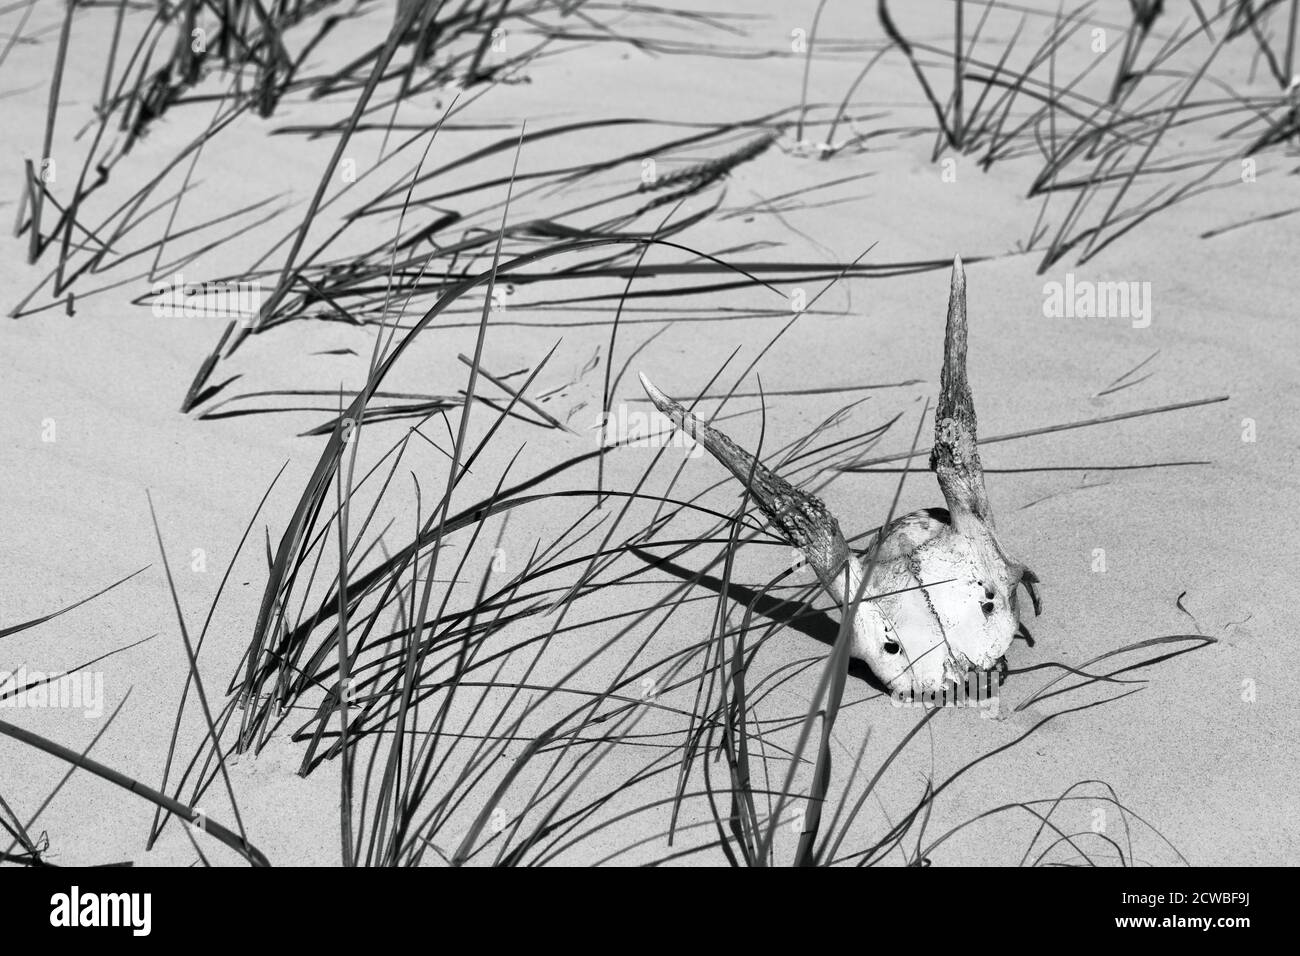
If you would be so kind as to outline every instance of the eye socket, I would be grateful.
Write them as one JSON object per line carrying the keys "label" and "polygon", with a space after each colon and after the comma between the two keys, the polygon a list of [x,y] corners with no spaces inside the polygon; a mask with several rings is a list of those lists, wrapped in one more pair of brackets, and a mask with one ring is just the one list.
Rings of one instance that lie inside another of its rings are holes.
{"label": "eye socket", "polygon": [[888,653],[893,654],[897,654],[901,649],[899,644],[893,641],[886,641],[883,645],[883,649]]}
{"label": "eye socket", "polygon": [[995,606],[992,601],[986,601],[981,604],[981,608],[985,616],[991,616],[995,609]]}

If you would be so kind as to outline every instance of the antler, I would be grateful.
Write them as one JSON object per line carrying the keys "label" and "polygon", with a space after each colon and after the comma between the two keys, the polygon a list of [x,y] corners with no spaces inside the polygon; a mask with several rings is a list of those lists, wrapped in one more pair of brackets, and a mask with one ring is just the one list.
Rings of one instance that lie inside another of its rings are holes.
{"label": "antler", "polygon": [[[789,543],[800,549],[821,584],[842,608],[857,597],[865,570],[860,560],[850,551],[837,520],[820,499],[793,486],[721,432],[701,420],[655,386],[643,373],[639,375],[643,387],[655,406],[677,426],[702,445],[740,481],[748,486],[764,515]],[[905,663],[884,649],[889,645],[897,651],[888,623],[872,600],[860,600],[853,612],[853,655],[867,662],[871,669],[892,688],[910,686]]]}
{"label": "antler", "polygon": [[742,483],[748,485],[756,501],[767,518],[791,544],[803,552],[809,565],[828,588],[841,574],[844,565],[851,555],[838,522],[820,499],[793,486],[747,452],[726,435],[704,422],[656,387],[644,374],[639,374],[642,386],[657,408],[679,428],[700,443]]}
{"label": "antler", "polygon": [[978,450],[976,418],[966,370],[967,348],[967,318],[965,274],[959,255],[953,261],[945,337],[944,361],[941,372],[941,390],[935,417],[935,438],[929,465],[935,472],[955,527],[964,531],[969,518],[974,517],[992,528],[993,516],[986,494],[982,466]]}

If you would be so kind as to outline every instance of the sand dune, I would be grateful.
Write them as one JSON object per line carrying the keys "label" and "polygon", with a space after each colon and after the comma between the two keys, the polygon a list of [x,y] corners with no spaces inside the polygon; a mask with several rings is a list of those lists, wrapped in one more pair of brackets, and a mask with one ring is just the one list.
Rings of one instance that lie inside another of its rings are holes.
{"label": "sand dune", "polygon": [[[1185,404],[1180,408],[986,444],[981,452],[1000,533],[1043,580],[1044,612],[1012,647],[997,707],[898,708],[855,665],[826,744],[835,768],[821,830],[829,859],[906,863],[919,848],[937,865],[1067,862],[1294,864],[1297,718],[1289,696],[1300,391],[1293,263],[1297,261],[1295,138],[1249,150],[1288,113],[1252,36],[1205,38],[1191,13],[1161,16],[1138,53],[1139,69],[1173,36],[1192,38],[1108,112],[1118,48],[1095,66],[1095,29],[1121,47],[1130,7],[1112,0],[1062,39],[1052,70],[1043,61],[998,126],[1000,85],[987,83],[1021,18],[1005,8],[988,16],[966,69],[964,146],[945,145],[915,75],[870,8],[828,3],[806,56],[816,5],[716,3],[717,19],[609,9],[483,24],[441,47],[407,97],[387,79],[331,171],[331,157],[370,68],[321,97],[321,79],[387,39],[393,9],[326,4],[283,35],[296,56],[331,12],[344,16],[310,51],[268,118],[248,107],[194,154],[185,148],[239,101],[231,74],[212,61],[125,152],[117,112],[94,144],[113,7],[76,10],[59,94],[50,197],[66,206],[86,156],[114,153],[107,181],[78,204],[68,271],[93,259],[96,227],[174,161],[107,255],[56,294],[59,207],[43,207],[44,250],[28,264],[29,235],[7,236],[0,277],[13,318],[1,321],[0,629],[51,613],[143,567],[141,575],[49,623],[0,638],[0,671],[79,672],[83,706],[0,706],[3,719],[159,788],[189,667],[145,492],[150,493],[189,638],[197,639],[228,565],[234,565],[204,635],[198,666],[213,711],[233,718],[221,738],[243,828],[272,863],[340,863],[340,757],[297,772],[336,742],[339,720],[322,702],[340,677],[327,644],[339,550],[333,470],[322,492],[318,551],[284,539],[319,461],[344,432],[328,426],[367,383],[377,339],[407,342],[369,407],[419,406],[347,431],[340,484],[383,462],[349,507],[355,579],[407,545],[446,490],[474,357],[501,385],[475,375],[463,449],[489,436],[446,507],[449,518],[545,473],[519,506],[470,520],[395,579],[408,593],[363,632],[364,608],[348,629],[359,711],[374,703],[381,660],[403,660],[403,632],[432,570],[424,699],[404,743],[444,734],[414,832],[439,855],[562,863],[725,862],[707,794],[732,813],[724,740],[735,654],[743,657],[756,810],[782,863],[796,856],[824,724],[817,717],[785,799],[778,798],[840,616],[758,519],[734,525],[742,487],[651,417],[636,371],[684,401],[705,394],[696,409],[775,466],[824,499],[853,541],[885,518],[915,431],[929,445],[952,256],[966,260],[971,384],[983,439]],[[191,864],[196,847],[176,820],[146,852],[153,807],[88,772],[73,773],[29,828],[55,863]],[[63,10],[38,4],[0,66],[5,223],[19,217],[24,159],[39,163]],[[327,199],[294,263],[309,283],[292,282],[273,317],[169,314],[156,292],[175,283],[245,282],[264,308],[285,278],[287,252],[324,175]],[[263,699],[235,707],[261,610],[281,605],[308,643],[291,668],[262,657],[264,696],[306,673],[283,721]],[[0,737],[0,798],[24,826],[64,777],[66,763]],[[943,104],[953,84],[951,3],[895,4],[895,18]],[[212,763],[201,794],[175,778],[192,755],[212,753],[200,704],[189,689],[167,792],[234,829],[235,813]],[[1078,188],[1025,198],[1067,137],[1115,121],[1059,169],[1059,182],[1119,169],[1070,222]],[[359,741],[354,815],[358,853],[379,825],[375,798],[392,733]],[[1022,69],[1053,29],[1055,3],[1027,17],[1005,70]],[[257,329],[217,362],[192,409],[178,409],[230,320]],[[1139,222],[1120,218],[1047,262],[1052,243],[1185,188],[1187,197]],[[898,513],[943,504],[920,455],[901,487]],[[618,429],[664,432],[596,456],[605,401]],[[893,759],[830,853],[831,817]],[[409,332],[460,275],[484,277],[418,332]],[[464,72],[483,36],[486,74],[460,91],[430,77]],[[552,807],[588,810],[569,828],[525,838]],[[502,263],[570,243],[568,252],[510,266],[485,294],[499,237]],[[282,550],[305,569],[278,592],[267,560]],[[147,14],[131,10],[114,76],[146,28]],[[395,235],[404,238],[391,306],[383,305]],[[200,834],[212,863],[240,864],[237,853]],[[382,496],[388,449],[406,438],[401,461]],[[1052,810],[1065,842],[1020,805]],[[239,538],[283,465],[242,552]],[[361,781],[377,739],[379,760],[369,792]]]}

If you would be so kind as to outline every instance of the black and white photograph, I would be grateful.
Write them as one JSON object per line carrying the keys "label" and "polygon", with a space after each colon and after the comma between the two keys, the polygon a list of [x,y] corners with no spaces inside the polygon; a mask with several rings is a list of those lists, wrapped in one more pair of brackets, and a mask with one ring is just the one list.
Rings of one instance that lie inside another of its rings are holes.
{"label": "black and white photograph", "polygon": [[[1300,452],[1300,0],[0,0],[0,870],[53,887],[23,922],[148,936],[148,906],[112,896],[110,875],[166,868],[175,890],[250,868],[711,867],[1027,868],[1152,871],[1086,908],[1097,925],[1203,929],[1236,941],[1253,924],[1247,888],[1225,874],[1300,864],[1300,759],[1295,674]],[[935,884],[914,919],[974,918],[994,896]]]}

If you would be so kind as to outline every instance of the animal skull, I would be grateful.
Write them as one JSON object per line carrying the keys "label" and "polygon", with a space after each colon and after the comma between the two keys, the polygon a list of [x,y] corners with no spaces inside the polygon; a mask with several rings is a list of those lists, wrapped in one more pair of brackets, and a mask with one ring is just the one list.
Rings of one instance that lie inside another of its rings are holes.
{"label": "animal skull", "polygon": [[[849,608],[858,594],[863,596],[852,608],[852,650],[895,695],[942,693],[951,684],[963,685],[969,672],[998,668],[1020,625],[1018,587],[1024,583],[1037,615],[1041,610],[1034,574],[1007,554],[997,536],[977,447],[976,419],[966,374],[967,317],[964,269],[959,257],[953,264],[934,443],[930,462],[948,506],[912,513],[894,521],[867,548],[867,561],[850,551],[837,521],[821,500],[790,485],[719,431],[702,422],[641,375],[642,386],[660,411],[707,449],[743,483],[749,483],[754,498],[772,525],[803,554],[823,585],[841,607]],[[871,579],[861,586],[869,567]]]}

